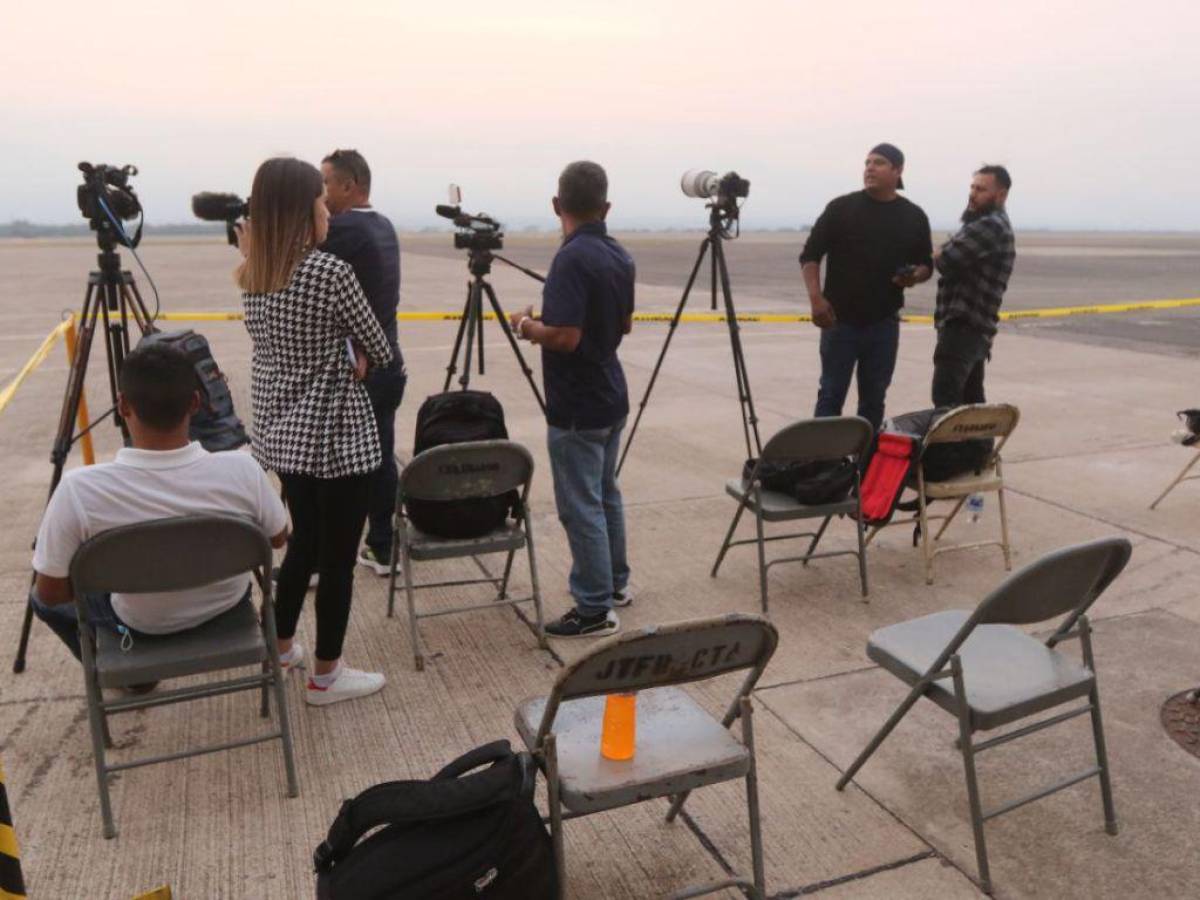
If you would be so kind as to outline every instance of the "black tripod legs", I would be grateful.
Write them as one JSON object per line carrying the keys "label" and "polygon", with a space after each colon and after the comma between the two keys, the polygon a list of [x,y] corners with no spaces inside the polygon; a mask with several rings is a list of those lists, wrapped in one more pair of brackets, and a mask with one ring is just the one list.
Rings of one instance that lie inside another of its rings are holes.
{"label": "black tripod legs", "polygon": [[[487,295],[493,311],[513,351],[522,372],[543,413],[546,409],[544,400],[538,387],[531,368],[527,363],[521,350],[511,326],[500,305],[496,294],[490,283],[483,281],[482,286]],[[480,351],[482,360],[482,342]]]}
{"label": "black tripod legs", "polygon": [[725,321],[728,326],[747,457],[761,455],[761,445],[744,352],[740,336],[740,329],[734,307],[728,271],[722,245],[722,231],[715,223],[701,246],[683,293],[670,323],[668,333],[653,370],[618,462],[617,473],[621,471],[664,360],[707,252],[711,250],[711,280],[713,309],[716,309],[718,287],[722,295]]}
{"label": "black tripod legs", "polygon": [[448,391],[453,380],[460,352],[463,354],[463,367],[458,382],[462,389],[468,389],[470,380],[472,355],[477,346],[480,374],[484,374],[483,298],[485,294],[496,318],[541,409],[545,412],[545,404],[532,370],[526,361],[492,286],[481,277],[477,277],[469,284],[467,299],[456,336],[442,391]]}
{"label": "black tripod legs", "polygon": [[626,457],[629,451],[665,358],[692,289],[711,242],[711,238],[706,238],[701,245],[695,262],[679,302],[669,325],[667,335],[651,373],[649,381],[638,406],[638,410],[617,464],[616,473],[620,474]]}

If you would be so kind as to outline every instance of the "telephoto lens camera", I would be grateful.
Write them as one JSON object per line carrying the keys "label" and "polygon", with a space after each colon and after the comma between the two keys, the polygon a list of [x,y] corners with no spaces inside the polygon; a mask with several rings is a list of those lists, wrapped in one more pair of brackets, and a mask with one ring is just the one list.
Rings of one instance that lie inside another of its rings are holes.
{"label": "telephoto lens camera", "polygon": [[460,206],[436,205],[435,210],[439,216],[452,220],[457,229],[454,235],[454,245],[456,249],[464,249],[473,252],[487,252],[503,249],[503,224],[484,214],[471,214],[463,212]]}
{"label": "telephoto lens camera", "polygon": [[120,167],[105,164],[95,164],[80,162],[77,167],[83,174],[83,184],[77,185],[77,203],[83,217],[89,220],[92,230],[96,231],[100,242],[109,249],[116,243],[126,243],[133,248],[140,241],[141,233],[140,225],[133,239],[125,235],[119,223],[139,216],[144,211],[128,179],[139,172],[133,164]]}
{"label": "telephoto lens camera", "polygon": [[710,170],[693,169],[685,172],[681,179],[681,189],[686,196],[699,199],[715,199],[720,203],[748,197],[750,183],[735,172],[729,172],[721,176]]}
{"label": "telephoto lens camera", "polygon": [[226,233],[229,244],[236,246],[238,242],[236,226],[239,221],[249,217],[250,205],[249,197],[244,200],[234,193],[202,192],[192,196],[192,212],[200,220],[224,222],[226,226]]}

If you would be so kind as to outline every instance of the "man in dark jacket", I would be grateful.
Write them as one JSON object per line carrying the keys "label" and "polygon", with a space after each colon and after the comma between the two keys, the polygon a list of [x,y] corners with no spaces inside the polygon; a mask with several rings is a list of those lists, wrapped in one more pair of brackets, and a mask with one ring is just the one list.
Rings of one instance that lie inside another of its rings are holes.
{"label": "man in dark jacket", "polygon": [[569,587],[575,606],[545,628],[547,633],[558,638],[598,637],[614,633],[621,627],[612,607],[631,604],[622,497],[615,476],[621,434],[629,409],[627,383],[616,352],[624,335],[630,331],[634,306],[635,265],[626,250],[606,232],[608,178],[602,167],[592,161],[571,162],[561,173],[553,206],[562,224],[563,240],[546,276],[540,319],[534,319],[531,307],[509,316],[516,335],[541,347],[550,463],[558,515],[567,534],[572,557]]}
{"label": "man in dark jacket", "polygon": [[984,369],[997,330],[998,314],[1015,260],[1015,237],[1004,206],[1012,180],[1004,166],[985,165],[973,174],[967,207],[962,216],[963,227],[938,250],[933,260],[940,274],[935,314],[938,335],[934,358],[932,400],[935,408],[985,402]]}
{"label": "man in dark jacket", "polygon": [[389,575],[393,530],[392,520],[398,475],[394,459],[395,435],[395,415],[404,394],[406,373],[398,344],[396,315],[400,288],[400,250],[394,225],[370,205],[371,172],[363,156],[357,150],[336,150],[324,159],[321,166],[326,190],[326,203],[331,213],[328,236],[321,248],[350,264],[390,345],[393,360],[387,367],[372,369],[364,381],[375,417],[383,461],[371,480],[366,545],[359,554],[358,562],[380,575]]}
{"label": "man in dark jacket", "polygon": [[[812,228],[800,257],[804,281],[811,304],[813,323],[822,330],[820,348],[822,369],[815,416],[840,416],[852,376],[857,368],[858,413],[878,429],[883,418],[886,393],[896,364],[899,334],[899,312],[904,302],[903,290],[930,278],[932,247],[928,219],[920,208],[896,192],[903,189],[904,154],[892,144],[882,143],[867,154],[863,177],[864,189],[833,199]],[[824,288],[821,279],[821,259],[826,258]]]}

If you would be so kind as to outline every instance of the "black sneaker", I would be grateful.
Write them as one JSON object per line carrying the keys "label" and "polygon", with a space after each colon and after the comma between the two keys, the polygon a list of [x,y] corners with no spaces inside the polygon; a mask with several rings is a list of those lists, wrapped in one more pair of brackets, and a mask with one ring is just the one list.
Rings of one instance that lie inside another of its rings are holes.
{"label": "black sneaker", "polygon": [[631,605],[635,596],[633,591],[628,586],[624,589],[616,592],[612,595],[612,603],[614,607],[626,607]]}
{"label": "black sneaker", "polygon": [[572,609],[563,615],[560,619],[545,626],[545,631],[549,636],[564,638],[586,638],[601,637],[617,633],[620,627],[619,618],[611,611],[590,616],[581,615],[578,610]]}

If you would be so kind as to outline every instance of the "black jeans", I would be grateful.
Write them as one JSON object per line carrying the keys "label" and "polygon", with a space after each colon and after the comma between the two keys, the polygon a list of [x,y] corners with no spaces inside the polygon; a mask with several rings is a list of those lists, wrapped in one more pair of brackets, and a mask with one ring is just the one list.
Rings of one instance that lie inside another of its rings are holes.
{"label": "black jeans", "polygon": [[327,479],[280,472],[292,521],[292,531],[280,569],[275,598],[278,637],[285,640],[294,636],[311,576],[315,570],[320,575],[315,600],[317,630],[316,658],[325,661],[340,659],[350,611],[354,570],[358,544],[367,512],[370,474]]}
{"label": "black jeans", "polygon": [[815,413],[817,417],[840,416],[852,377],[857,367],[858,414],[869,421],[874,429],[878,430],[884,415],[885,397],[895,369],[899,336],[899,316],[890,316],[882,320],[863,326],[841,323],[822,330],[820,339],[821,377]]}
{"label": "black jeans", "polygon": [[395,361],[388,368],[373,371],[368,375],[365,384],[375,417],[382,455],[382,465],[371,475],[369,491],[368,524],[366,544],[382,560],[390,559],[393,537],[393,517],[398,478],[394,455],[395,443],[395,415],[404,395],[407,379],[402,361]]}
{"label": "black jeans", "polygon": [[940,408],[985,402],[984,385],[985,362],[990,358],[991,337],[967,327],[948,322],[939,330],[933,359],[932,400],[934,406]]}

